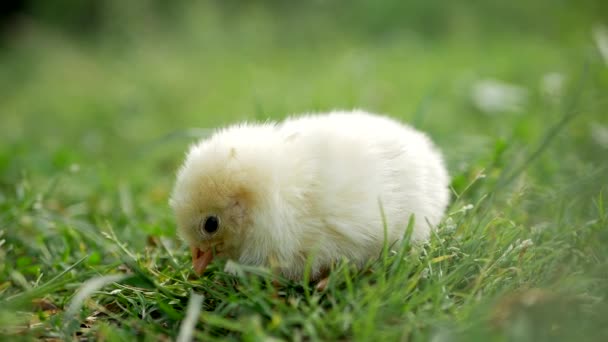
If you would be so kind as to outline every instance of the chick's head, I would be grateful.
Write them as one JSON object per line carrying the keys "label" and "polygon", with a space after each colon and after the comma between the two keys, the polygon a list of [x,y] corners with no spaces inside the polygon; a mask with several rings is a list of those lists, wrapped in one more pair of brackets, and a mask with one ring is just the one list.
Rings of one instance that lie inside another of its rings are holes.
{"label": "chick's head", "polygon": [[233,147],[219,146],[212,141],[193,146],[177,176],[177,180],[170,200],[170,204],[176,217],[179,234],[190,246],[194,271],[200,276],[215,256],[222,255],[232,258],[238,258],[246,236],[252,225],[252,212],[255,208],[256,200],[254,193],[259,185],[250,180],[260,171],[253,167],[248,167],[246,161],[239,158],[238,150]]}

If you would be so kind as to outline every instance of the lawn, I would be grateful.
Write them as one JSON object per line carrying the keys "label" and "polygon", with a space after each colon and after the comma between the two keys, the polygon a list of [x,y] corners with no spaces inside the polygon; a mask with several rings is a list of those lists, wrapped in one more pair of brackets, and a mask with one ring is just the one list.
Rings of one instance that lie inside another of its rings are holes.
{"label": "lawn", "polygon": [[[158,1],[106,2],[86,31],[81,21],[59,20],[43,5],[32,19],[22,19],[4,31],[0,48],[0,339],[184,340],[370,340],[475,341],[608,340],[608,203],[608,19],[608,7],[600,1],[552,1],[442,5],[429,2],[316,2],[292,6],[270,0],[243,5],[238,0],[162,7]],[[218,126],[245,120],[280,119],[288,115],[336,108],[361,108],[395,117],[429,133],[444,152],[452,178],[453,198],[447,217],[427,244],[413,247],[407,241],[394,252],[381,255],[361,272],[344,261],[333,270],[326,291],[318,291],[310,284],[276,279],[266,269],[243,266],[240,276],[223,273],[224,261],[214,261],[203,278],[193,276],[188,248],[177,237],[168,198],[177,169],[189,144]]]}

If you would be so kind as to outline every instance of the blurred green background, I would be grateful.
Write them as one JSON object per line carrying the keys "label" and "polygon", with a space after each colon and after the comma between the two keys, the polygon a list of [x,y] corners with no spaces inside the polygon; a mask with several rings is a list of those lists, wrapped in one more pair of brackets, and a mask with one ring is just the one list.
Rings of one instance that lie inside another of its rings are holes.
{"label": "blurred green background", "polygon": [[[72,231],[79,221],[82,232],[110,224],[133,251],[145,248],[147,236],[173,238],[175,227],[166,202],[175,173],[188,144],[208,129],[243,120],[280,119],[288,115],[314,111],[360,108],[393,116],[428,132],[446,154],[455,191],[461,193],[483,169],[488,183],[474,186],[463,201],[477,203],[502,176],[525,166],[525,170],[499,194],[492,213],[529,231],[558,225],[576,227],[598,221],[598,198],[608,182],[608,2],[599,0],[475,1],[320,1],[296,2],[273,0],[241,1],[153,1],[35,0],[6,2],[2,11],[0,45],[0,207],[1,239],[0,291],[4,297],[27,290],[43,274],[58,274],[82,255],[93,255],[84,267],[91,269],[114,261],[99,241],[84,239]],[[589,258],[581,273],[600,274],[598,250],[607,236],[580,245],[580,259]],[[553,130],[566,117],[567,123]]]}
{"label": "blurred green background", "polygon": [[[3,20],[2,45],[0,56],[0,124],[2,184],[10,187],[23,171],[33,178],[66,169],[71,165],[111,167],[113,176],[144,185],[150,181],[142,174],[155,175],[158,187],[167,191],[191,128],[212,128],[239,120],[277,118],[303,112],[357,107],[398,117],[430,133],[444,150],[454,176],[473,165],[498,143],[523,152],[541,139],[546,130],[563,116],[569,102],[575,102],[576,113],[584,113],[554,143],[537,170],[545,184],[566,184],[604,163],[606,125],[604,99],[608,74],[594,32],[605,32],[607,6],[605,1],[469,1],[454,3],[419,1],[315,1],[300,3],[280,1],[208,1],[198,2],[61,0],[25,2]],[[586,64],[589,71],[584,81],[580,81]],[[585,88],[580,95],[574,94],[581,85]]]}

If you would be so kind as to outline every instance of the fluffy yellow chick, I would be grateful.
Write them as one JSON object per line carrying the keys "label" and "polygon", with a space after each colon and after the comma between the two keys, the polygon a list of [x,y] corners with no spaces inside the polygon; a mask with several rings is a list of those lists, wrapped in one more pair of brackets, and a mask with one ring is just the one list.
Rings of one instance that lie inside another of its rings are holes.
{"label": "fluffy yellow chick", "polygon": [[316,280],[325,275],[332,263],[345,257],[360,266],[379,255],[384,243],[384,222],[386,222],[389,244],[402,238],[411,215],[416,216],[412,239],[417,242],[427,239],[432,228],[441,220],[449,200],[449,178],[441,155],[426,135],[392,119],[360,111],[336,111],[325,114],[317,114],[291,118],[279,123],[241,124],[226,128],[192,146],[178,174],[170,202],[175,214],[180,235],[190,245],[194,271],[200,276],[215,256],[224,256],[243,264],[276,267],[285,277],[295,280],[301,279],[309,256],[314,256],[311,277]]}

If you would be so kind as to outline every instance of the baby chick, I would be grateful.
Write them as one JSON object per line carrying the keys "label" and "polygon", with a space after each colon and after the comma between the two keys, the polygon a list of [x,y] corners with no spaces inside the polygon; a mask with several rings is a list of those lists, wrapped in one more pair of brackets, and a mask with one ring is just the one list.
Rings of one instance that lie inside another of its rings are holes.
{"label": "baby chick", "polygon": [[389,245],[402,238],[411,215],[415,218],[412,240],[423,241],[429,237],[431,229],[441,220],[449,200],[449,178],[441,155],[426,135],[392,119],[360,111],[336,111],[328,113],[290,118],[280,123],[238,124],[221,130],[191,147],[179,172],[170,202],[175,214],[180,235],[190,246],[194,271],[200,276],[215,256],[223,256],[247,265],[272,266],[284,276],[293,280],[301,279],[310,255],[312,259],[311,278],[317,280],[326,274],[333,262],[346,258],[360,266],[379,255],[385,242],[385,225]]}

